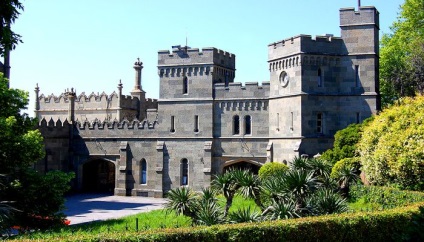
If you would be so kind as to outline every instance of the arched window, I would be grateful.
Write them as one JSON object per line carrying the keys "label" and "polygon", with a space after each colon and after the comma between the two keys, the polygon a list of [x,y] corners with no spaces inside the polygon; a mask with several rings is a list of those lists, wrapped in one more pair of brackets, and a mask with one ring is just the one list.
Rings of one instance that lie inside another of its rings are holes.
{"label": "arched window", "polygon": [[141,170],[140,177],[140,184],[147,184],[147,163],[145,159],[142,159],[141,162],[140,166]]}
{"label": "arched window", "polygon": [[240,119],[238,115],[235,115],[233,118],[233,135],[239,135],[240,133]]}
{"label": "arched window", "polygon": [[188,80],[186,76],[183,78],[183,94],[188,94]]}
{"label": "arched window", "polygon": [[322,87],[323,78],[321,68],[319,68],[317,72],[317,83],[318,87]]}
{"label": "arched window", "polygon": [[247,135],[251,135],[251,117],[250,115],[246,115],[244,118],[244,134]]}
{"label": "arched window", "polygon": [[180,164],[181,168],[180,168],[181,170],[181,186],[185,186],[188,185],[188,160],[185,158],[181,160],[181,166]]}

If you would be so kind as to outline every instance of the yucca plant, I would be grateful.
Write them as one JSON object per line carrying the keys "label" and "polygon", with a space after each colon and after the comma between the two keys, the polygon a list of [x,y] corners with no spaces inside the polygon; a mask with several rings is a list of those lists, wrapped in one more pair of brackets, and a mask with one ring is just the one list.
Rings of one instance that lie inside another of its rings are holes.
{"label": "yucca plant", "polygon": [[167,193],[168,202],[165,204],[165,208],[169,210],[175,211],[177,215],[181,214],[188,217],[193,218],[195,217],[195,213],[199,206],[198,199],[198,195],[189,188],[185,187],[180,187],[175,189],[171,190]]}
{"label": "yucca plant", "polygon": [[300,217],[299,209],[298,208],[295,201],[292,199],[278,199],[272,201],[272,204],[263,211],[262,215],[265,219],[272,220],[283,219],[296,218]]}
{"label": "yucca plant", "polygon": [[313,171],[314,172],[314,176],[318,177],[320,179],[324,176],[329,175],[331,174],[331,170],[332,166],[330,163],[322,159],[316,158],[311,158],[313,159],[308,159],[306,162],[307,170]]}
{"label": "yucca plant", "polygon": [[234,173],[236,172],[240,172],[240,170],[239,170],[232,169],[222,174],[216,175],[213,180],[211,184],[212,184],[212,188],[223,194],[226,200],[226,203],[224,213],[225,218],[228,214],[229,208],[231,207],[235,195],[240,186],[236,181],[234,177]]}
{"label": "yucca plant", "polygon": [[316,215],[321,215],[339,213],[347,212],[348,210],[346,199],[341,197],[340,194],[328,189],[320,189],[309,197],[307,203],[307,207],[311,214]]}
{"label": "yucca plant", "polygon": [[216,201],[211,199],[212,200],[206,200],[199,206],[195,212],[194,221],[195,224],[202,225],[211,226],[209,225],[221,224],[226,222],[224,215],[224,211],[223,210]]}
{"label": "yucca plant", "polygon": [[349,196],[350,189],[350,185],[355,182],[360,178],[357,174],[357,170],[353,167],[344,166],[337,172],[336,177],[336,179],[339,185],[339,189],[342,196],[346,198]]}
{"label": "yucca plant", "polygon": [[308,158],[299,157],[295,157],[289,164],[290,171],[291,170],[297,170],[301,169],[305,170],[309,170],[308,159]]}
{"label": "yucca plant", "polygon": [[259,212],[255,211],[252,210],[251,207],[247,207],[249,208],[238,209],[237,211],[229,213],[229,219],[231,223],[240,223],[253,222],[257,222],[261,220],[261,215]]}
{"label": "yucca plant", "polygon": [[262,204],[260,196],[260,180],[257,175],[255,175],[251,172],[248,170],[236,170],[232,172],[232,174],[235,183],[238,184],[238,193],[242,195],[245,198],[252,198],[255,202],[258,207],[262,207]]}

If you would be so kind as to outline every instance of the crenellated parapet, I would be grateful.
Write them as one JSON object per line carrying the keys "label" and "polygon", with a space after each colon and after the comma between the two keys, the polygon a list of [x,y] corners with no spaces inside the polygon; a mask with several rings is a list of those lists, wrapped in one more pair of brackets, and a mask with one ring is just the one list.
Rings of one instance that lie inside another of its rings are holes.
{"label": "crenellated parapet", "polygon": [[215,100],[222,99],[265,99],[269,97],[270,82],[262,82],[262,86],[257,82],[246,82],[243,86],[243,84],[239,82],[229,83],[227,85],[224,83],[218,83],[214,84],[215,96]]}
{"label": "crenellated parapet", "polygon": [[113,129],[122,130],[120,129],[133,130],[154,129],[157,124],[158,124],[157,120],[150,121],[146,119],[141,121],[137,120],[138,119],[131,120],[125,119],[120,122],[119,123],[116,119],[112,121],[103,121],[97,120],[90,122],[86,120],[82,122],[78,121],[76,123],[76,127],[80,130],[109,130]]}
{"label": "crenellated parapet", "polygon": [[224,100],[216,102],[216,107],[221,110],[222,113],[228,112],[239,111],[267,111],[268,109],[269,104],[268,100],[258,100],[252,99],[254,100],[228,100],[224,101]]}

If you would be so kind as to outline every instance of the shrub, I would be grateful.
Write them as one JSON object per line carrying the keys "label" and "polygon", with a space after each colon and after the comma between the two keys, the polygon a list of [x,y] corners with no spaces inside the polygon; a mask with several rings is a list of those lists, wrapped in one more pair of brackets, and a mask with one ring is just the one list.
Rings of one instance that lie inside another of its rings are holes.
{"label": "shrub", "polygon": [[264,179],[271,176],[275,176],[283,174],[288,170],[288,166],[282,163],[276,162],[268,162],[270,163],[265,163],[259,170],[258,174],[261,179]]}
{"label": "shrub", "polygon": [[406,98],[401,100],[396,104],[380,113],[364,130],[363,135],[358,145],[358,149],[360,153],[361,157],[362,170],[365,172],[367,180],[374,185],[379,185],[394,184],[403,189],[418,190],[424,190],[424,117],[423,113],[424,107],[424,96],[417,96],[415,99],[411,98]]}
{"label": "shrub", "polygon": [[353,169],[359,174],[360,166],[360,158],[358,157],[355,157],[351,158],[346,158],[342,159],[334,164],[331,171],[331,178],[336,179],[338,178],[338,176],[340,173],[344,168]]}

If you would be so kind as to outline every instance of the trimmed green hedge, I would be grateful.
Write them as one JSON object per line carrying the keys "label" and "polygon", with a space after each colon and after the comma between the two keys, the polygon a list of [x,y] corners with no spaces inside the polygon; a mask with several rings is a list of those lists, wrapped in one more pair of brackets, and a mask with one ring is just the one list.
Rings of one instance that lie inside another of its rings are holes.
{"label": "trimmed green hedge", "polygon": [[256,223],[232,224],[220,225],[208,227],[197,227],[159,230],[153,230],[136,233],[137,232],[127,232],[116,234],[112,234],[84,235],[80,236],[76,233],[74,237],[54,238],[48,238],[49,241],[161,241],[165,242],[174,241],[186,242],[191,241],[253,241],[267,242],[265,241],[297,241],[301,242],[310,241],[382,241],[422,241],[424,237],[421,233],[423,233],[424,223],[424,202],[420,202],[406,207],[391,209],[382,211],[370,212],[349,213],[316,217],[308,217],[296,219],[271,221]]}

